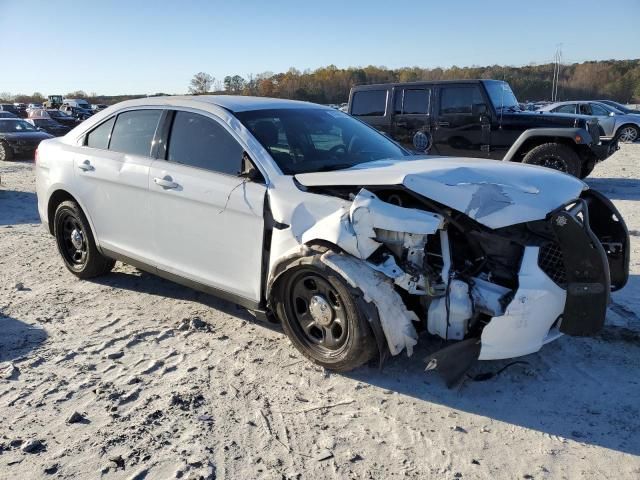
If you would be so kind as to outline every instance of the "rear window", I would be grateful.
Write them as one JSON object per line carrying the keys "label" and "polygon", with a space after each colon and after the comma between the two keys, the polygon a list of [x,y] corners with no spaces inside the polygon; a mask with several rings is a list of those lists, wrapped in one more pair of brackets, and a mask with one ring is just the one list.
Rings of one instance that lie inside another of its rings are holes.
{"label": "rear window", "polygon": [[352,103],[351,114],[354,116],[384,116],[386,108],[387,90],[366,90],[355,92],[352,97]]}
{"label": "rear window", "polygon": [[162,112],[161,110],[138,110],[123,113],[118,116],[112,134],[109,146],[109,150],[135,155],[146,156],[150,156],[153,138]]}

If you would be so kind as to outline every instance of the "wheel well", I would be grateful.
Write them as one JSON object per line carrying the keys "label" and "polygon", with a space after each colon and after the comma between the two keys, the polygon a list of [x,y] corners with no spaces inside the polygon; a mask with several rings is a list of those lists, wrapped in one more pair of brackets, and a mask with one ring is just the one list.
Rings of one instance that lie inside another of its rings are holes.
{"label": "wheel well", "polygon": [[563,137],[531,137],[524,141],[511,160],[514,162],[521,162],[528,152],[540,145],[548,143],[555,143],[565,145],[577,151],[576,146],[572,139]]}
{"label": "wheel well", "polygon": [[49,199],[47,210],[47,217],[49,230],[52,235],[54,234],[54,227],[53,222],[55,213],[57,208],[62,202],[70,200],[71,201],[77,202],[73,196],[67,192],[63,190],[56,190]]}

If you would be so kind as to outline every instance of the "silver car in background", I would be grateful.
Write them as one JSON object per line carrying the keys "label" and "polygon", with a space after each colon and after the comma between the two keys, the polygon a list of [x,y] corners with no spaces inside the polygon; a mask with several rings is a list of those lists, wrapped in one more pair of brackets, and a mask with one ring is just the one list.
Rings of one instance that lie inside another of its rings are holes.
{"label": "silver car in background", "polygon": [[580,114],[593,116],[598,118],[602,130],[601,137],[606,138],[615,138],[620,141],[632,143],[640,138],[640,115],[628,114],[621,111],[609,105],[595,101],[568,101],[552,103],[537,110],[542,112]]}

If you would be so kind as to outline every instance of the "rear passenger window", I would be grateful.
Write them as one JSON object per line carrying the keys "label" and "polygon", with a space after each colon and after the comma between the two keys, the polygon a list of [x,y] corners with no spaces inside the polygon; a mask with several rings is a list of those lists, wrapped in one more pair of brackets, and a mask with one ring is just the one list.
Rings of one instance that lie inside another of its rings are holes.
{"label": "rear passenger window", "polygon": [[481,93],[479,87],[475,86],[468,87],[466,86],[454,86],[450,87],[444,87],[441,89],[440,114],[472,114],[474,105],[485,104]]}
{"label": "rear passenger window", "polygon": [[405,89],[404,91],[403,114],[426,114],[429,110],[429,95],[430,91],[425,89]]}
{"label": "rear passenger window", "polygon": [[387,90],[364,90],[353,93],[352,100],[351,114],[354,116],[384,116],[386,108]]}
{"label": "rear passenger window", "polygon": [[151,151],[152,143],[158,123],[162,113],[162,110],[138,110],[121,113],[117,117],[116,122],[110,139],[109,150],[135,155],[146,156],[151,156]]}
{"label": "rear passenger window", "polygon": [[224,127],[215,121],[202,115],[189,112],[178,111],[175,115],[168,145],[168,160],[173,162],[236,176],[241,170],[243,147],[226,131]]}
{"label": "rear passenger window", "polygon": [[115,121],[115,117],[112,118],[103,123],[90,132],[87,136],[86,142],[86,146],[93,148],[102,149],[107,149],[109,145],[109,142],[113,125]]}

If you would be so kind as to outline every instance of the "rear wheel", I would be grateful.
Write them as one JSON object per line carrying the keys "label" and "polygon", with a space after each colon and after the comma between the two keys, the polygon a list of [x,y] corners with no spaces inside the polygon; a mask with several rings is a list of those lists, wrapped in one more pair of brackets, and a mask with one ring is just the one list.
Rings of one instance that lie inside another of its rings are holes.
{"label": "rear wheel", "polygon": [[57,207],[54,218],[54,233],[59,251],[68,270],[80,278],[90,278],[107,273],[113,268],[115,261],[104,256],[98,251],[86,217],[75,201],[64,201]]}
{"label": "rear wheel", "polygon": [[8,161],[12,160],[13,156],[13,152],[11,148],[4,142],[0,140],[0,161]]}
{"label": "rear wheel", "polygon": [[329,369],[337,371],[346,371],[351,370],[372,359],[377,351],[377,346],[367,320],[358,306],[363,297],[361,289],[351,287],[340,275],[322,262],[318,253],[292,262],[279,280],[275,288],[274,296],[276,311],[282,322],[284,330],[295,347],[306,357],[315,363]]}
{"label": "rear wheel", "polygon": [[619,141],[626,143],[632,143],[636,141],[640,136],[640,130],[638,127],[631,125],[624,125],[619,129],[617,137]]}
{"label": "rear wheel", "polygon": [[527,153],[523,159],[523,163],[542,166],[560,171],[574,176],[579,177],[582,171],[582,163],[577,153],[566,145],[555,143],[546,143],[536,147]]}

